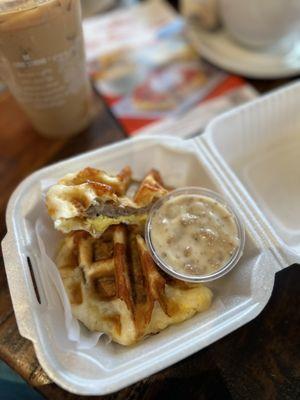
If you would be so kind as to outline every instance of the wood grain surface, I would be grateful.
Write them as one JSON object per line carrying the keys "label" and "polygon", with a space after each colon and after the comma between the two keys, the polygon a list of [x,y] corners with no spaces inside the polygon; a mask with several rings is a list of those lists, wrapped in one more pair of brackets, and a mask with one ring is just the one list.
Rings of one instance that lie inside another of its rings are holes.
{"label": "wood grain surface", "polygon": [[[113,395],[93,398],[121,400],[148,399],[238,399],[264,399],[295,400],[300,398],[300,337],[299,333],[300,321],[299,315],[300,293],[299,289],[300,271],[299,266],[293,266],[277,274],[273,294],[266,308],[255,320],[205,349],[170,367]],[[40,167],[77,154],[124,138],[124,134],[107,111],[98,97],[95,101],[97,106],[97,118],[89,129],[71,140],[47,140],[37,135],[24,115],[8,92],[0,94],[0,234],[2,239],[5,234],[5,208],[10,195],[18,183],[26,176]],[[34,387],[48,399],[57,400],[80,399],[81,397],[66,392],[51,382],[39,365],[30,342],[19,335],[7,285],[2,257],[1,255],[0,286],[0,358],[5,361]],[[252,81],[253,85],[262,92],[267,91],[286,82],[287,81]]]}

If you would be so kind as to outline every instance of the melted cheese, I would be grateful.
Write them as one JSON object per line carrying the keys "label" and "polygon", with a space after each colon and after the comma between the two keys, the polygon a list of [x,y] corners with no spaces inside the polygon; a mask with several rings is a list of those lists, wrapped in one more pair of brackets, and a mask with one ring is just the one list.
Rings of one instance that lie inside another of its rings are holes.
{"label": "melted cheese", "polygon": [[133,225],[141,225],[145,224],[147,216],[145,213],[141,215],[121,216],[115,218],[103,216],[92,218],[83,219],[79,218],[61,219],[55,221],[55,228],[64,232],[64,233],[68,233],[75,230],[84,230],[92,234],[94,237],[99,236],[111,225],[117,225],[121,223]]}

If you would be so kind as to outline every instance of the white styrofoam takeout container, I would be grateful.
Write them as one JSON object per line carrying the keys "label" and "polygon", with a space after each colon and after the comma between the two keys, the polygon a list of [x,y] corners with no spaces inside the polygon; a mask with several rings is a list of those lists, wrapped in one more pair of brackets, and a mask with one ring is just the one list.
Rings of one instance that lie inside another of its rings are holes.
{"label": "white styrofoam takeout container", "polygon": [[[194,353],[243,325],[258,315],[265,306],[272,292],[275,273],[300,259],[300,112],[300,84],[299,82],[218,117],[210,124],[203,135],[191,140],[184,140],[171,137],[140,137],[128,140],[90,152],[37,171],[22,182],[12,195],[7,208],[7,224],[8,232],[2,243],[4,257],[9,286],[20,333],[33,342],[37,356],[42,366],[51,379],[70,392],[82,394],[106,394],[120,389],[152,374]],[[221,192],[238,210],[246,231],[245,251],[238,265],[229,274],[210,284],[215,296],[212,308],[206,312],[153,336],[134,346],[127,348],[112,343],[105,345],[101,340],[95,348],[88,350],[79,350],[66,338],[64,321],[57,301],[55,310],[53,301],[57,295],[53,292],[51,298],[46,296],[39,274],[39,255],[34,229],[35,220],[44,209],[40,191],[40,181],[49,178],[57,179],[68,172],[78,170],[88,165],[115,171],[127,164],[131,166],[136,177],[141,178],[146,171],[153,167],[160,170],[166,183],[173,186],[201,186]],[[27,261],[28,256],[32,262],[41,302],[37,301]]]}

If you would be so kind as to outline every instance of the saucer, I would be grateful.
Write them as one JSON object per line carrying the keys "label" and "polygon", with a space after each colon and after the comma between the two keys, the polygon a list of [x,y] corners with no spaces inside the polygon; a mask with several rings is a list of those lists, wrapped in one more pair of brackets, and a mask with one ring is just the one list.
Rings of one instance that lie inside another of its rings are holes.
{"label": "saucer", "polygon": [[250,49],[243,47],[229,36],[225,29],[220,29],[215,32],[211,32],[205,31],[199,28],[187,27],[187,34],[192,44],[200,55],[215,65],[229,71],[249,78],[270,79],[284,78],[294,76],[300,74],[300,42],[297,42],[288,49],[281,49],[277,48],[262,52],[255,49]]}

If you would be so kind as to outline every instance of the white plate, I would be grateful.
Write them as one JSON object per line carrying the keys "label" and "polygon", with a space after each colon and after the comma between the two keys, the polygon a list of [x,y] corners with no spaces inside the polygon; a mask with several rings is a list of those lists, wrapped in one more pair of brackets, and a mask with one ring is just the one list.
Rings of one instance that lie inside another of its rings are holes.
{"label": "white plate", "polygon": [[294,46],[292,46],[287,50],[274,49],[262,52],[249,49],[243,47],[233,40],[227,32],[223,29],[214,32],[210,32],[190,27],[187,33],[193,45],[200,55],[217,66],[238,74],[251,78],[268,79],[274,79],[295,76],[300,74],[300,41],[295,42]]}

